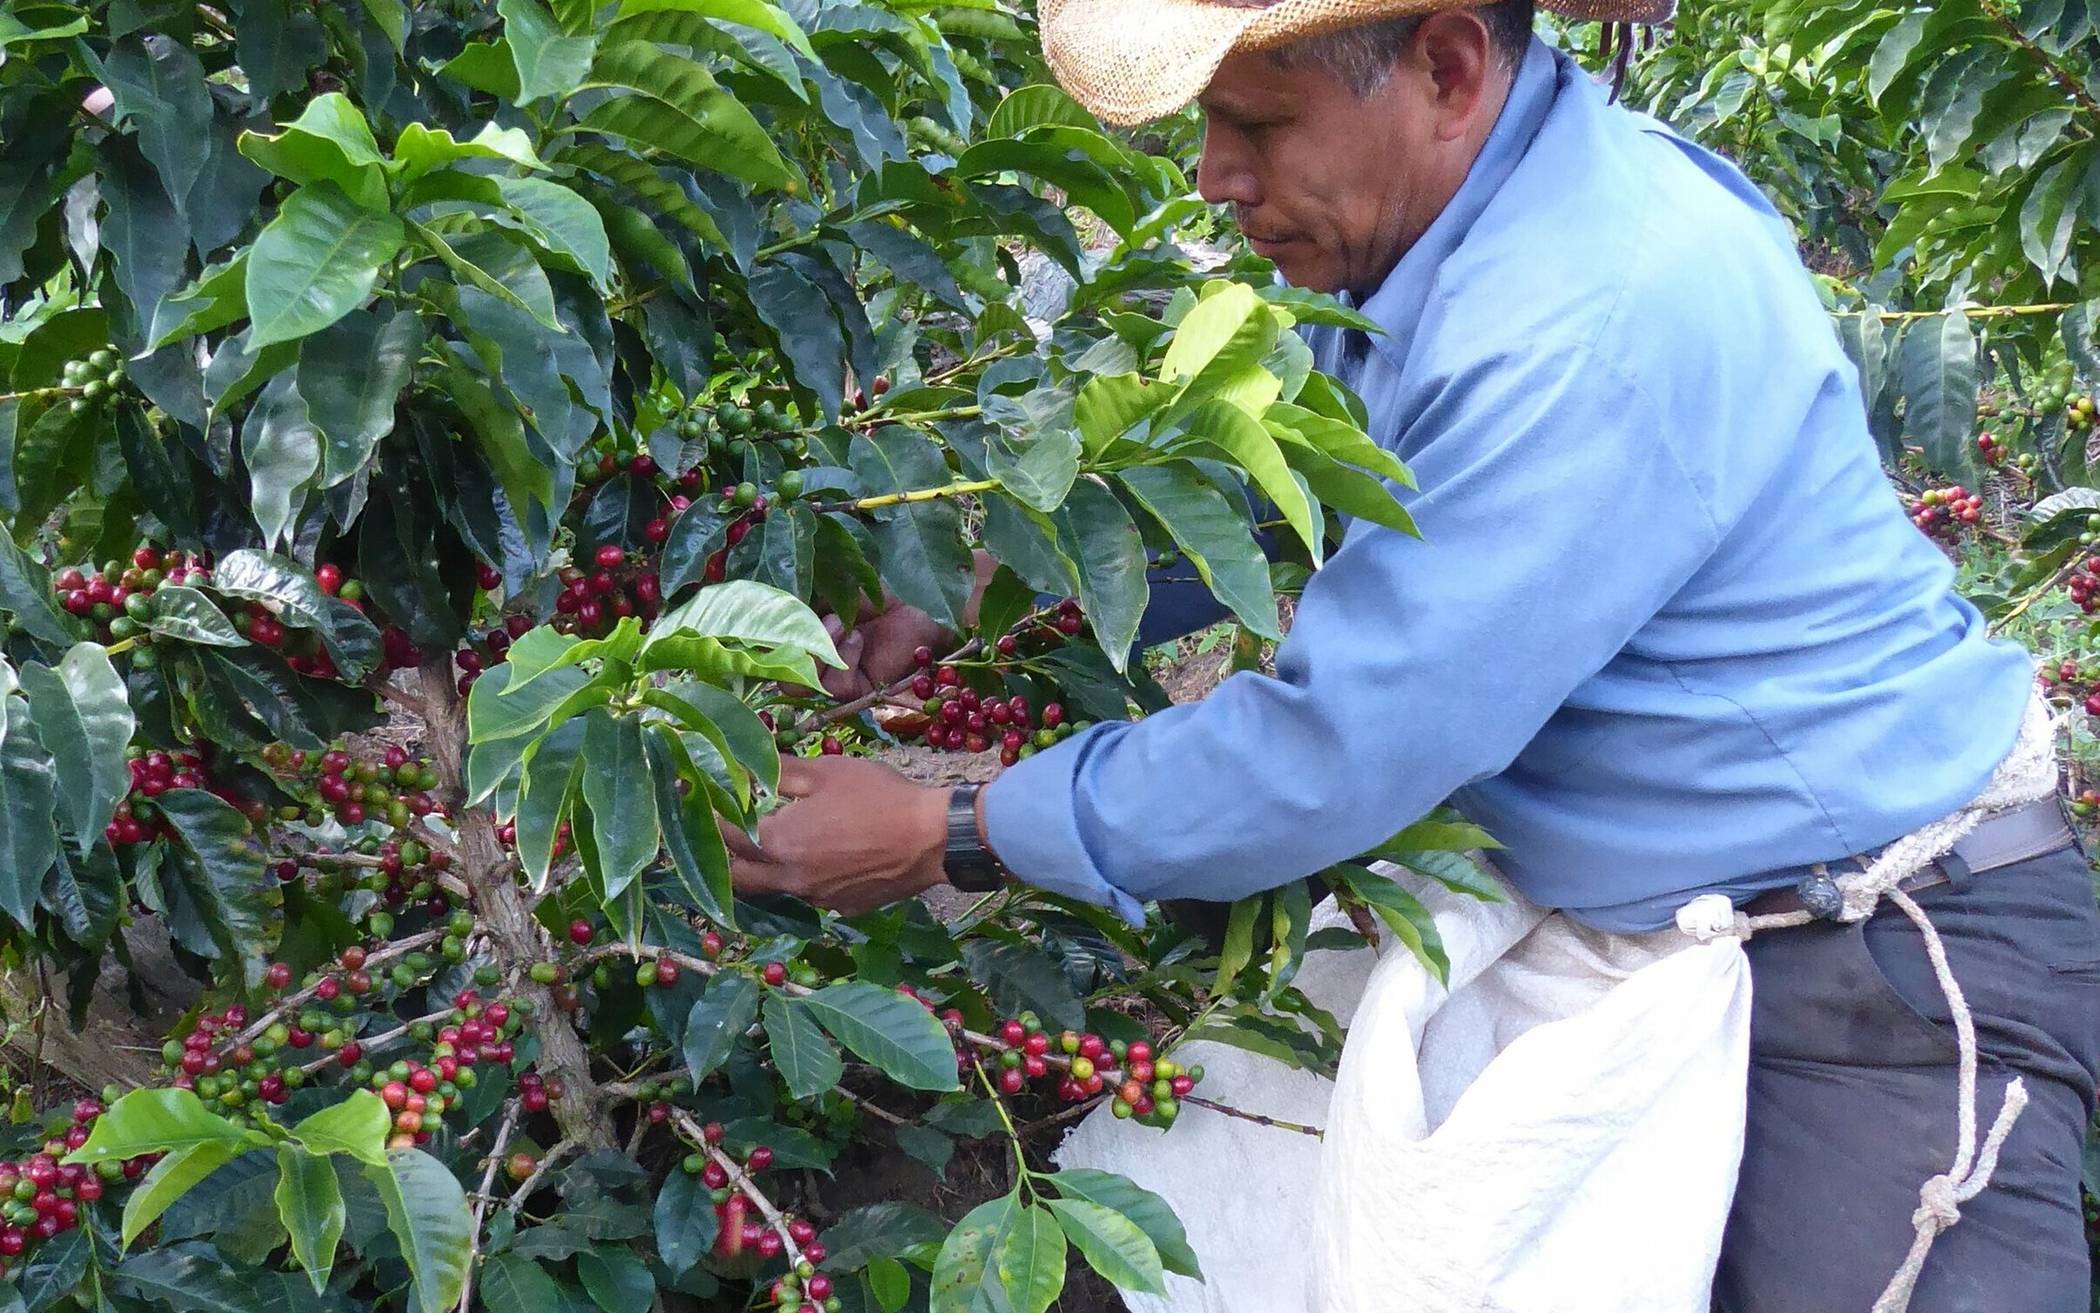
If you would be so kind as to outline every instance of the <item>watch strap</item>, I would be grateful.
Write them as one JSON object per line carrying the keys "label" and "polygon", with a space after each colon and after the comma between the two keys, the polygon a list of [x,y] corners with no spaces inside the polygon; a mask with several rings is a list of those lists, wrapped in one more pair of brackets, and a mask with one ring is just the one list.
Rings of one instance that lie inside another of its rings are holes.
{"label": "watch strap", "polygon": [[965,892],[989,892],[1002,886],[1009,875],[980,837],[975,803],[981,786],[972,784],[959,786],[952,790],[946,815],[946,832],[943,856],[943,873],[950,885]]}

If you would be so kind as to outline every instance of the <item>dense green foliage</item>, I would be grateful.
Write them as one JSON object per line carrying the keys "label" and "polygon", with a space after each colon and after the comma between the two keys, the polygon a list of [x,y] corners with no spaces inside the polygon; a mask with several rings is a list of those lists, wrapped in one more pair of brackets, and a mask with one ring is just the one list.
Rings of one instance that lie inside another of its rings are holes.
{"label": "dense green foliage", "polygon": [[[1108,135],[1038,75],[1028,16],[993,5],[626,0],[611,4],[120,0],[10,5],[0,27],[0,948],[56,986],[41,1022],[75,1021],[146,922],[160,922],[205,995],[167,1039],[159,1081],[18,1117],[0,1174],[0,1288],[26,1308],[359,1307],[518,1310],[766,1300],[785,1308],[1045,1308],[1063,1286],[1069,1246],[1106,1281],[1141,1290],[1197,1266],[1165,1204],[1116,1176],[1043,1171],[1038,1132],[1062,1100],[1168,1127],[1200,1078],[1168,1053],[1191,1034],[1330,1067],[1340,1032],[1288,985],[1311,915],[1303,887],[1236,914],[1222,953],[1163,920],[1134,931],[1099,910],[1013,889],[943,924],[917,902],[852,919],[731,890],[721,825],[750,829],[773,802],[781,754],[877,751],[900,736],[1013,762],[1096,720],[1163,705],[1132,646],[1158,559],[1186,560],[1257,639],[1349,514],[1410,530],[1390,486],[1407,472],[1363,435],[1359,403],[1313,371],[1293,324],[1353,317],[1327,300],[1279,289],[1245,256],[1199,275],[1178,234],[1208,221],[1177,164]],[[956,1225],[901,1201],[834,1214],[805,1181],[875,1143],[943,1168],[960,1141],[1012,1139],[1009,1187]],[[847,619],[888,593],[955,627],[959,645],[875,697],[834,704],[817,673],[840,660],[820,610]],[[1358,866],[1331,875],[1428,959],[1441,955],[1420,908],[1391,880]],[[1465,881],[1444,859],[1481,836],[1437,819],[1386,854]],[[1050,310],[1021,296],[1024,269],[1060,268],[1071,290]],[[1292,557],[1272,569],[1253,532],[1273,512]],[[1000,562],[976,616],[965,616],[978,549]]]}
{"label": "dense green foliage", "polygon": [[[1330,1068],[1342,1035],[1289,984],[1313,933],[1303,884],[1236,904],[1216,945],[1160,918],[1136,932],[1096,909],[1012,889],[943,922],[917,902],[852,919],[731,891],[720,824],[750,828],[772,803],[780,753],[878,752],[901,739],[1010,761],[1165,700],[1131,647],[1158,563],[1185,559],[1229,607],[1248,661],[1347,514],[1409,529],[1354,398],[1313,371],[1294,324],[1352,318],[1240,253],[1201,273],[1186,244],[1220,222],[1188,194],[1193,117],[1124,139],[1042,83],[1029,14],[993,3],[705,1],[17,3],[0,13],[0,949],[53,982],[46,1022],[63,1026],[155,921],[202,990],[149,1087],[20,1113],[0,1169],[0,1289],[40,1309],[339,1307],[640,1310],[689,1304],[1041,1310],[1064,1288],[1069,1251],[1114,1285],[1147,1290],[1198,1265],[1165,1204],[1116,1176],[1045,1170],[1042,1134],[1063,1104],[1101,1102],[1159,1129],[1197,1092],[1170,1047],[1194,1035]],[[1995,622],[2037,646],[2064,701],[2099,713],[2100,479],[2090,467],[2096,343],[2094,27],[2080,0],[1888,6],[1696,3],[1634,67],[1628,98],[1736,158],[1801,232],[1900,490]],[[812,1179],[892,1147],[942,1170],[960,1145],[1013,1142],[1007,1188],[957,1219],[894,1200],[831,1214]],[[890,593],[955,626],[958,646],[875,697],[839,704],[818,689],[839,617]],[[1368,934],[1377,919],[1434,967],[1442,952],[1419,906],[1366,860],[1322,873]],[[1371,855],[1470,888],[1479,831],[1436,816]],[[977,549],[1000,563],[974,624],[962,623]],[[1263,559],[1256,516],[1285,531],[1286,560]],[[2100,754],[2078,723],[2073,792]]]}

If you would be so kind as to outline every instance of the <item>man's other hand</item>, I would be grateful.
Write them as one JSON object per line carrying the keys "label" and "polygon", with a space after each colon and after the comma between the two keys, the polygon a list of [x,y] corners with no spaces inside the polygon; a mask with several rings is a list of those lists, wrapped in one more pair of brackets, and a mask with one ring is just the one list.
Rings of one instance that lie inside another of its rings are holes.
{"label": "man's other hand", "polygon": [[783,758],[779,793],[788,801],[761,822],[756,847],[743,833],[725,827],[736,888],[747,893],[785,893],[853,916],[914,895],[942,881],[948,790],[917,784],[889,767],[862,758]]}
{"label": "man's other hand", "polygon": [[840,701],[851,701],[890,684],[913,672],[915,651],[923,645],[940,655],[954,645],[954,636],[923,612],[894,601],[884,610],[865,609],[859,623],[848,633],[838,615],[826,615],[823,621],[846,666],[842,669],[824,667],[819,674],[825,691]]}
{"label": "man's other hand", "polygon": [[[886,593],[880,605],[864,603],[850,633],[839,616],[825,615],[824,622],[845,664],[845,669],[826,668],[819,674],[825,691],[842,702],[858,698],[906,677],[914,671],[916,650],[924,646],[938,656],[951,652],[960,639],[922,612]],[[989,553],[975,552],[973,588],[961,616],[965,628],[975,627],[983,594],[998,566]]]}

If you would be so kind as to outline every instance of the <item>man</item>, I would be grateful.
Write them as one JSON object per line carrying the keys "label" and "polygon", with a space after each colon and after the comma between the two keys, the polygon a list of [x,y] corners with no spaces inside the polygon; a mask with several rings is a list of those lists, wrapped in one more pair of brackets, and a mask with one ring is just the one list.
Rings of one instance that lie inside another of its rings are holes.
{"label": "man", "polygon": [[[786,806],[738,856],[739,883],[862,910],[996,860],[1014,878],[1137,916],[1150,898],[1234,899],[1360,853],[1447,797],[1506,844],[1499,866],[1526,897],[1607,931],[1655,931],[1695,894],[1719,892],[1759,913],[1819,905],[1814,863],[1842,869],[1975,799],[2016,740],[2033,683],[2025,654],[1989,639],[1942,557],[1909,526],[1878,465],[1855,380],[1775,212],[1731,165],[1614,106],[1572,62],[1532,37],[1528,0],[1470,10],[1354,0],[1292,0],[1255,10],[1197,0],[1044,0],[1045,46],[1062,81],[1095,111],[1124,123],[1168,111],[1199,90],[1207,127],[1198,186],[1294,284],[1346,294],[1384,333],[1315,332],[1316,357],[1366,399],[1373,434],[1414,468],[1421,542],[1359,523],[1307,587],[1274,676],[1237,674],[1206,699],[1133,724],[1101,725],[1008,771],[964,808],[873,763],[826,759],[785,771]],[[1727,1313],[1865,1313],[1910,1244],[1919,1185],[1954,1159],[1956,1040],[1917,929],[1887,908],[1870,919],[1763,932],[1748,944],[1756,985],[1747,1148],[1714,1296]],[[2066,1313],[2088,1307],[2077,1165],[2100,1053],[2100,926],[2084,862],[2053,801],[1996,816],[1907,882],[1943,937],[1986,1056],[1976,1115],[1988,1125],[2014,1072],[2033,1095],[1984,1190],[1932,1250],[1911,1308]],[[917,619],[896,613],[875,622],[860,651],[879,681]]]}

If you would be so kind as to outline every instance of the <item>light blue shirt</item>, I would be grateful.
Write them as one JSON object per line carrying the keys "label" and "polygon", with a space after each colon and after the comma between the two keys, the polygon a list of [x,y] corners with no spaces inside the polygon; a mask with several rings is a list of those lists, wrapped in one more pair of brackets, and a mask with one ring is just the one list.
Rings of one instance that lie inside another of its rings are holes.
{"label": "light blue shirt", "polygon": [[1236,899],[1362,853],[1447,798],[1507,846],[1496,860],[1524,896],[1608,929],[1656,929],[1694,892],[1750,893],[1792,882],[1803,865],[1873,849],[1971,800],[2014,741],[2033,674],[2023,651],[1988,639],[1979,613],[1951,592],[1952,567],[1908,522],[1877,462],[1857,383],[1779,217],[1732,165],[1607,100],[1577,65],[1535,40],[1495,128],[1454,200],[1362,307],[1386,335],[1314,331],[1316,357],[1365,398],[1373,436],[1412,466],[1421,491],[1405,495],[1422,540],[1358,521],[1306,588],[1274,677],[1237,673],[1206,698],[1135,723],[1102,724],[1003,773],[983,798],[991,845],[1020,879],[1137,917],[1152,898]]}

